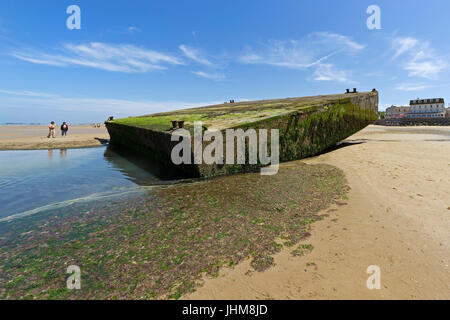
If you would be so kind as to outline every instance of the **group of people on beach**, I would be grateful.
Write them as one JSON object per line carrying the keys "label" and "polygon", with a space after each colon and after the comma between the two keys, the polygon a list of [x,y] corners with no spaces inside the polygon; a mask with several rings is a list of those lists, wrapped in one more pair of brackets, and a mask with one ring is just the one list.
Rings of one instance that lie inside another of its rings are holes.
{"label": "group of people on beach", "polygon": [[[56,128],[55,123],[56,122],[52,121],[51,122],[48,127],[49,127],[49,133],[47,137],[48,138],[55,138],[55,130]],[[63,136],[67,136],[68,128],[69,130],[69,125],[65,122],[63,122],[60,128],[62,137]]]}

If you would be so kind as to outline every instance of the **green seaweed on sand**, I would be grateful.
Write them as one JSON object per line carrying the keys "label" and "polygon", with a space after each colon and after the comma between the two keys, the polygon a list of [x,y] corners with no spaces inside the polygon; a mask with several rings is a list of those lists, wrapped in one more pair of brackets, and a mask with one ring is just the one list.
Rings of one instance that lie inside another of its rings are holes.
{"label": "green seaweed on sand", "polygon": [[[318,213],[342,198],[348,190],[343,172],[335,167],[324,165],[307,165],[298,161],[281,165],[278,175],[264,176],[254,173],[226,176],[194,183],[175,185],[151,190],[148,195],[115,202],[77,205],[57,211],[0,224],[0,299],[177,299],[201,285],[203,277],[217,275],[222,267],[231,267],[251,258],[251,266],[258,271],[264,271],[273,264],[273,255],[284,247],[279,240],[293,247],[308,237],[311,224],[323,217]],[[81,269],[81,290],[66,290],[66,270],[69,265],[78,265]]]}

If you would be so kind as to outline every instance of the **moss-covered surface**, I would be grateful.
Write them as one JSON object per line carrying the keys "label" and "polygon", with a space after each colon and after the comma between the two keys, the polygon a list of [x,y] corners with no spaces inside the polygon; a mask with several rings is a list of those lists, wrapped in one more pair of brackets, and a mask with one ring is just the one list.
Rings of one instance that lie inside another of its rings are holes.
{"label": "moss-covered surface", "polygon": [[[6,223],[0,223],[0,299],[122,299],[126,298],[147,299],[178,298],[198,286],[203,275],[216,275],[221,266],[233,266],[248,258],[252,259],[251,265],[259,272],[269,268],[273,262],[273,255],[286,245],[298,253],[312,248],[301,242],[309,235],[310,224],[321,218],[317,213],[343,197],[348,190],[343,173],[339,169],[325,165],[307,165],[300,162],[284,164],[277,175],[263,176],[257,174],[233,175],[191,184],[171,186],[151,191],[147,196],[109,204],[79,205]],[[66,290],[66,268],[70,265],[78,265],[81,269],[81,290]]]}
{"label": "moss-covered surface", "polygon": [[205,119],[206,115],[200,113],[198,114],[180,114],[175,117],[170,115],[152,116],[132,117],[119,119],[114,121],[115,123],[144,128],[160,131],[166,131],[172,128],[171,121],[174,120],[181,120],[185,121],[188,126],[196,121],[202,121],[202,119]]}
{"label": "moss-covered surface", "polygon": [[[111,143],[120,148],[129,149],[146,154],[163,165],[174,166],[170,158],[171,151],[177,142],[171,142],[171,120],[184,120],[186,129],[190,130],[192,135],[194,121],[202,121],[204,128],[221,130],[225,138],[225,129],[253,129],[257,131],[261,129],[278,129],[280,138],[280,162],[298,159],[316,155],[365,127],[377,119],[378,91],[363,93],[269,100],[236,103],[182,110],[139,117],[120,119],[106,123],[111,139]],[[178,169],[192,176],[213,176],[241,172],[248,172],[255,171],[262,164],[251,165],[247,163],[242,165],[234,164],[219,165],[215,164],[209,165],[178,165]],[[203,148],[207,147],[208,143],[203,143]],[[224,153],[226,148],[224,139]]]}
{"label": "moss-covered surface", "polygon": [[265,129],[278,128],[280,131],[280,162],[304,158],[315,155],[334,145],[340,141],[355,133],[378,118],[371,109],[364,109],[352,103],[350,99],[342,99],[325,106],[313,106],[304,111],[291,113],[238,126],[237,128],[243,128],[244,130],[252,128],[258,130],[263,128]]}
{"label": "moss-covered surface", "polygon": [[204,126],[210,129],[224,129],[247,124],[291,113],[301,111],[307,112],[315,107],[324,106],[342,99],[354,98],[363,95],[372,95],[375,93],[345,94],[279,99],[252,101],[246,101],[235,103],[227,103],[216,105],[174,111],[119,119],[114,120],[115,123],[161,131],[169,131],[172,127],[171,120],[185,121],[185,125],[188,129],[192,127],[195,121],[202,121]]}

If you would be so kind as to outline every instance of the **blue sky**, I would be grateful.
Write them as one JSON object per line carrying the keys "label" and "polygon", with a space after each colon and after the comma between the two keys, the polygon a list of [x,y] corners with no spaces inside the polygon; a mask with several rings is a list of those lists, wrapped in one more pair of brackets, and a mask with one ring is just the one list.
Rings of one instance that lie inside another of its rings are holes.
{"label": "blue sky", "polygon": [[[118,117],[146,114],[220,102],[232,99],[237,100],[293,97],[344,92],[346,88],[356,87],[362,90],[378,89],[380,93],[380,110],[391,104],[402,105],[417,97],[443,97],[449,103],[450,65],[450,0],[418,1],[380,1],[376,0],[256,1],[146,1],[56,0],[39,1],[1,0],[0,5],[0,122],[27,122],[68,121],[72,123],[101,122],[111,115]],[[81,30],[70,30],[66,27],[67,7],[74,4],[81,8]],[[369,30],[366,25],[368,6],[374,4],[381,8],[381,30]]]}

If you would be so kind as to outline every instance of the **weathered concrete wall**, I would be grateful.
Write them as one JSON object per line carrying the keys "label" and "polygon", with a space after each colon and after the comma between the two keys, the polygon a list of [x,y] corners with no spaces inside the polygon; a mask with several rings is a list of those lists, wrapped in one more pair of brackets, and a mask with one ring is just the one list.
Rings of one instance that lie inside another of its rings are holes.
{"label": "weathered concrete wall", "polygon": [[[280,143],[280,162],[298,159],[313,156],[332,146],[377,120],[378,102],[378,91],[365,93],[353,94],[322,104],[314,105],[307,109],[276,116],[236,126],[231,129],[241,128],[245,130],[252,128],[258,133],[258,129],[279,129]],[[171,133],[120,124],[108,121],[106,125],[111,138],[111,144],[117,147],[132,150],[146,155],[153,160],[159,162],[166,167],[174,166],[170,158],[172,148],[179,142],[170,142]],[[212,176],[239,172],[254,171],[262,164],[250,165],[246,156],[247,163],[231,165],[204,164],[196,165],[183,165],[177,166],[180,170],[191,176]],[[224,140],[223,152],[226,158],[225,130],[221,130]],[[203,143],[203,148],[210,143]],[[193,150],[193,141],[191,149]]]}
{"label": "weathered concrete wall", "polygon": [[[171,133],[152,130],[138,127],[115,123],[112,121],[106,121],[106,126],[110,136],[110,143],[112,147],[133,151],[149,158],[149,161],[156,161],[164,167],[173,167],[173,165],[170,157],[172,148],[179,142],[171,142]],[[200,174],[197,166],[185,165],[178,166],[180,173],[184,173],[189,176],[199,176]]]}

